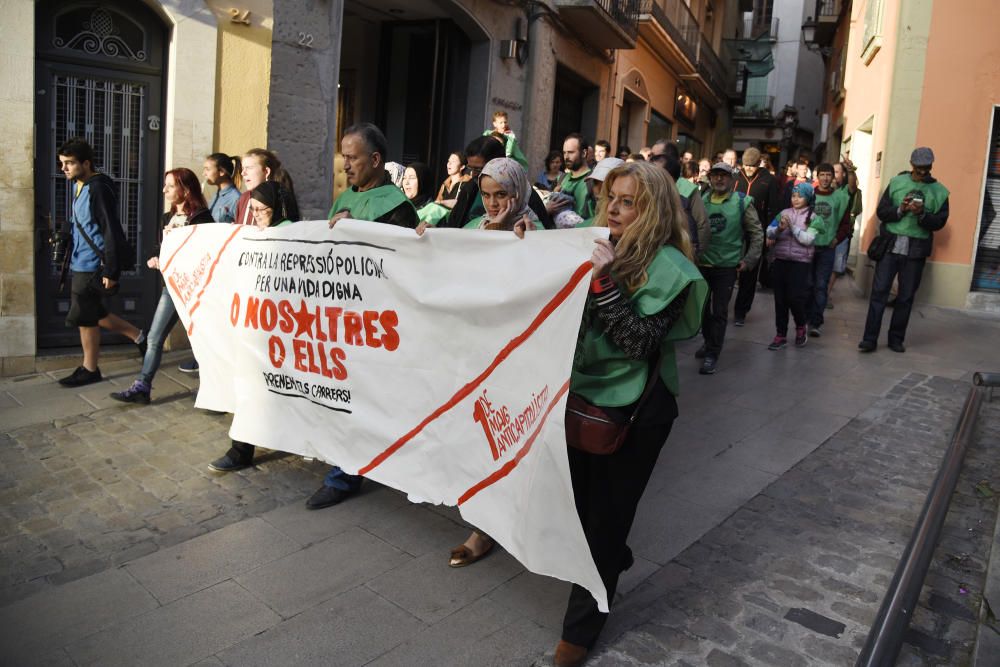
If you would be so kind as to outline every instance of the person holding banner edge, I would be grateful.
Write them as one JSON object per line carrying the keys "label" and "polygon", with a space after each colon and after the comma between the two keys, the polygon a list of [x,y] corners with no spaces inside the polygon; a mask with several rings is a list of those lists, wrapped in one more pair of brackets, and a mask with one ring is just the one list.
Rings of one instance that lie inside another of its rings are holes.
{"label": "person holding banner edge", "polygon": [[[333,229],[339,220],[347,218],[395,225],[415,229],[419,222],[416,209],[400,188],[395,186],[385,168],[385,157],[388,152],[388,142],[379,128],[370,123],[359,123],[346,129],[341,141],[341,151],[350,188],[338,196],[329,213],[329,227]],[[323,485],[308,498],[306,504],[307,509],[322,509],[339,503],[356,493],[360,488],[363,477],[359,475],[349,475],[334,464],[324,478]]]}
{"label": "person holding banner edge", "polygon": [[[696,335],[709,288],[693,262],[686,218],[677,191],[662,168],[643,162],[621,164],[609,172],[601,192],[595,226],[610,228],[610,239],[597,239],[592,258],[593,279],[574,360],[569,389],[591,403],[627,416],[634,411],[653,368],[659,368],[648,401],[658,407],[637,414],[622,447],[610,455],[597,455],[572,448],[568,450],[570,471],[578,513],[596,565],[611,601],[621,573],[630,567],[634,559],[626,542],[640,499],[677,413],[678,380],[673,341]],[[561,640],[555,649],[555,666],[570,667],[582,664],[598,638],[608,615],[600,612],[590,591],[574,584],[567,606]],[[493,540],[475,531],[465,543],[452,551],[449,566],[458,567],[476,562],[492,550]],[[514,226],[515,233],[522,238],[527,226],[522,218]],[[502,210],[513,212],[517,207],[508,203]],[[497,217],[514,218],[499,212]]]}

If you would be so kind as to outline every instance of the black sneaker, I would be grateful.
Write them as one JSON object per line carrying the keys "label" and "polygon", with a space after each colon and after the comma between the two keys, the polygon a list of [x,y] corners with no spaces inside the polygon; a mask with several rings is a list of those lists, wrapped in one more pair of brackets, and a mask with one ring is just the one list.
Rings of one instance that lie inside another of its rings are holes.
{"label": "black sneaker", "polygon": [[139,403],[147,405],[150,403],[151,395],[151,386],[141,380],[135,380],[129,388],[121,392],[115,392],[110,394],[111,398],[117,401],[128,403]]}
{"label": "black sneaker", "polygon": [[695,359],[704,359],[706,355],[706,346],[702,345],[695,353]]}
{"label": "black sneaker", "polygon": [[863,353],[870,353],[875,351],[877,347],[877,343],[873,341],[863,340],[858,344],[858,350]]}
{"label": "black sneaker", "polygon": [[812,337],[817,337],[817,338],[822,336],[822,329],[821,325],[809,325],[808,330],[808,335]]}
{"label": "black sneaker", "polygon": [[210,470],[223,473],[232,472],[245,469],[251,467],[252,463],[246,462],[234,461],[228,454],[208,464]]}
{"label": "black sneaker", "polygon": [[905,353],[905,347],[903,343],[895,342],[890,342],[888,345],[889,349],[897,353]]}
{"label": "black sneaker", "polygon": [[183,363],[178,366],[178,370],[185,373],[199,373],[199,365],[196,359],[192,359]]}
{"label": "black sneaker", "polygon": [[745,317],[735,317],[733,323],[734,327],[744,327],[745,325]]}
{"label": "black sneaker", "polygon": [[103,379],[99,367],[92,371],[87,370],[84,366],[79,366],[72,374],[58,381],[62,386],[71,387],[77,387],[99,382]]}
{"label": "black sneaker", "polygon": [[706,375],[710,375],[716,373],[717,361],[717,357],[712,355],[706,355],[702,365],[699,370],[699,374]]}
{"label": "black sneaker", "polygon": [[306,500],[306,508],[312,510],[318,510],[338,504],[353,495],[356,491],[350,491],[328,486],[324,484]]}
{"label": "black sneaker", "polygon": [[146,334],[144,330],[140,330],[139,336],[136,338],[135,345],[137,346],[140,356],[144,358],[147,350],[147,338]]}

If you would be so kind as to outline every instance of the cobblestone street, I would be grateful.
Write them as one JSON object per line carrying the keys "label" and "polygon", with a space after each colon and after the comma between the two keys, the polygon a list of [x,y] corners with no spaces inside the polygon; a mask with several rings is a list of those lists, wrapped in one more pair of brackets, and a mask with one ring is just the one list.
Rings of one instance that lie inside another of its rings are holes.
{"label": "cobblestone street", "polygon": [[[454,509],[410,504],[401,493],[372,483],[342,506],[316,512],[305,511],[304,500],[320,483],[326,464],[276,452],[259,457],[256,468],[229,475],[212,475],[205,465],[226,450],[229,417],[193,409],[194,381],[174,370],[183,353],[167,356],[150,406],[119,406],[106,396],[129,383],[139,363],[131,358],[101,364],[108,380],[75,393],[53,384],[62,370],[0,381],[0,628],[0,662],[21,665],[473,664],[542,665],[558,637],[568,584],[529,573],[501,550],[472,567],[454,571],[446,565],[448,549],[465,538],[468,530]],[[996,367],[1000,321],[932,308],[917,308],[907,354],[859,355],[854,348],[865,305],[843,286],[823,334],[806,348],[773,353],[764,349],[772,328],[769,294],[761,294],[745,329],[731,329],[717,377],[698,376],[691,356],[698,340],[680,347],[681,413],[653,475],[630,539],[637,563],[624,576],[608,627],[589,665],[842,665],[854,662],[958,417],[972,371]],[[984,404],[979,427],[900,665],[961,664],[972,652],[998,500],[973,490],[981,479],[1000,490],[1000,468],[996,455],[1000,403]],[[957,326],[963,330],[963,345],[946,344]]]}

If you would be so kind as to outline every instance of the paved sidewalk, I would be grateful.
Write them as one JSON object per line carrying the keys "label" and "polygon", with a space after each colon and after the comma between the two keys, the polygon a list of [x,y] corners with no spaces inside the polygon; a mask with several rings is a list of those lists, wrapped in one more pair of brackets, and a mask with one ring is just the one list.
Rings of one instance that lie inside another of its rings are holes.
{"label": "paved sidewalk", "polygon": [[[174,370],[179,354],[166,359],[150,406],[119,406],[106,395],[130,383],[139,361],[123,361],[101,368],[111,379],[76,393],[53,384],[58,372],[0,381],[0,572],[0,662],[7,664],[381,664],[529,664],[556,643],[568,585],[528,573],[502,550],[469,569],[453,570],[446,566],[448,549],[466,537],[467,529],[453,509],[409,504],[401,494],[374,484],[342,506],[316,512],[305,511],[303,501],[319,484],[326,465],[274,452],[254,469],[224,476],[211,475],[204,465],[227,449],[228,418],[193,410],[193,379]],[[753,506],[762,490],[797,476],[796,464],[813,465],[813,451],[879,402],[912,371],[940,382],[967,380],[973,371],[998,367],[999,320],[922,306],[914,310],[907,354],[856,352],[866,304],[850,295],[851,284],[842,281],[821,339],[811,339],[806,349],[765,350],[774,330],[770,294],[760,294],[744,329],[731,328],[716,377],[698,376],[693,340],[680,346],[681,412],[643,501],[631,539],[637,564],[625,575],[605,654],[635,618],[626,612],[631,597],[693,565],[690,547],[740,511],[757,511],[762,530],[790,519]],[[951,429],[953,418],[935,412],[936,428]],[[750,655],[747,664],[778,664]],[[936,456],[912,464],[936,466]]]}

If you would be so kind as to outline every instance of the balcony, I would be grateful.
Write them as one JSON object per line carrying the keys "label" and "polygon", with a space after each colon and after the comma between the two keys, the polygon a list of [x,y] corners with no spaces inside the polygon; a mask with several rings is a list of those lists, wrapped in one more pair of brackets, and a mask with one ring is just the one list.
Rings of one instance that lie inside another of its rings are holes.
{"label": "balcony", "polygon": [[764,39],[772,43],[777,41],[780,22],[778,17],[767,18],[754,15],[745,17],[742,23],[738,27],[737,40],[743,40],[754,41],[760,39]]}
{"label": "balcony", "polygon": [[706,96],[714,98],[721,104],[727,97],[728,80],[727,71],[718,55],[704,36],[696,19],[682,0],[640,0],[639,32],[659,55],[679,74],[680,78],[690,83]]}
{"label": "balcony", "polygon": [[734,107],[733,114],[734,120],[751,120],[756,121],[760,120],[769,121],[773,120],[773,114],[774,96],[762,95],[748,95],[742,105]]}
{"label": "balcony", "polygon": [[847,4],[844,0],[816,0],[814,14],[808,17],[802,28],[815,28],[814,37],[810,41],[820,48],[827,48],[831,47],[839,24]]}
{"label": "balcony", "polygon": [[634,49],[638,31],[639,9],[639,0],[555,0],[560,19],[584,41],[599,48],[612,49]]}

